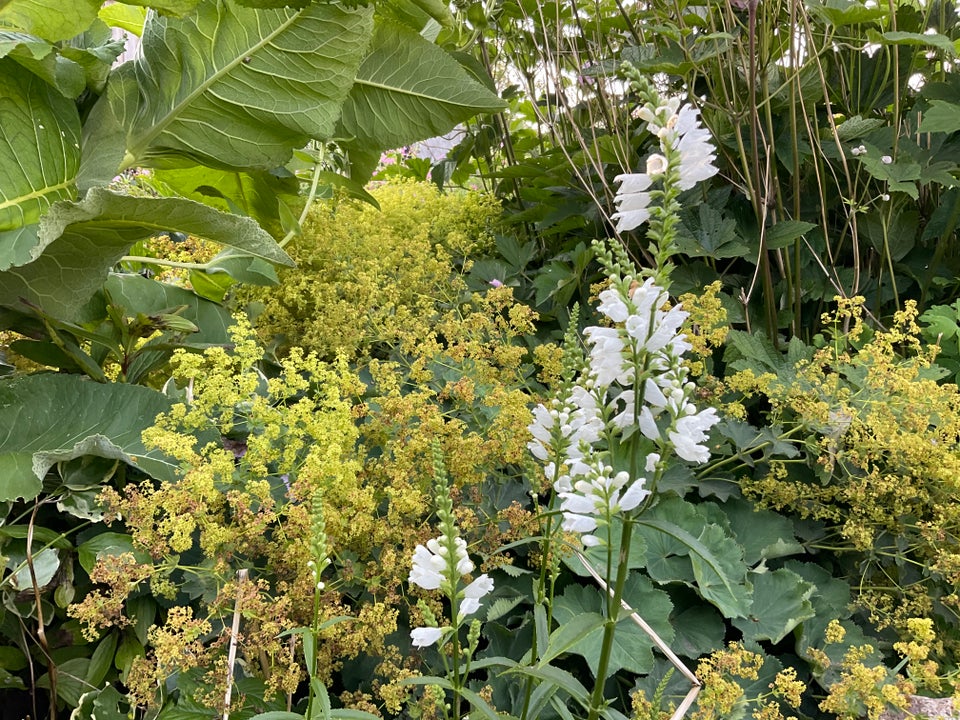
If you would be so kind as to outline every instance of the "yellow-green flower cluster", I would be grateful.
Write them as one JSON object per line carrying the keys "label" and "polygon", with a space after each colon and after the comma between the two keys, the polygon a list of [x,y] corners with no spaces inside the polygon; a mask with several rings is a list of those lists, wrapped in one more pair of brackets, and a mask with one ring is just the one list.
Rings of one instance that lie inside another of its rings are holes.
{"label": "yellow-green flower cluster", "polygon": [[[939,383],[934,361],[937,348],[922,346],[915,303],[907,302],[888,330],[872,332],[862,321],[862,297],[838,301],[838,311],[824,323],[835,331],[809,362],[798,365],[793,383],[776,378],[756,379],[752,390],[769,400],[772,420],[800,430],[808,437],[809,461],[804,469],[795,462],[773,462],[764,478],[745,481],[743,490],[760,504],[826,522],[837,540],[829,545],[834,551],[860,553],[864,563],[857,601],[881,627],[891,625],[906,638],[908,618],[932,616],[934,595],[953,613],[960,613],[960,453],[960,393],[955,385]],[[896,583],[900,562],[921,569],[917,581]]]}
{"label": "yellow-green flower cluster", "polygon": [[366,356],[373,348],[415,342],[432,331],[441,306],[459,303],[466,286],[458,276],[472,255],[492,246],[492,231],[501,211],[493,198],[477,193],[442,193],[432,184],[403,181],[389,183],[371,191],[381,209],[356,201],[341,199],[315,204],[304,226],[303,234],[286,248],[297,263],[296,269],[280,271],[277,287],[242,290],[240,299],[263,304],[257,323],[261,335],[270,342],[278,342],[281,351],[295,344],[329,358],[341,352],[352,358]]}

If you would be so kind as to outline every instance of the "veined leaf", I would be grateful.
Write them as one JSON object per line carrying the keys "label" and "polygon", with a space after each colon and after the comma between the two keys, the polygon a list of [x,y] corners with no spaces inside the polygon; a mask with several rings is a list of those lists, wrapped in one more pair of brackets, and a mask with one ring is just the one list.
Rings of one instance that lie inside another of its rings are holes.
{"label": "veined leaf", "polygon": [[[595,622],[593,618],[600,615],[607,603],[602,590],[588,586],[571,585],[554,602],[554,616],[561,626],[571,624],[580,629],[590,629],[585,636],[576,635],[576,643],[567,648],[567,642],[574,639],[559,631],[549,640],[556,650],[564,650],[582,656],[587,662],[595,678],[598,671],[604,632],[602,623]],[[621,610],[607,671],[612,674],[623,668],[638,674],[648,673],[653,666],[653,639],[632,621],[626,611]],[[673,639],[674,631],[668,620],[672,605],[666,593],[653,587],[649,579],[637,573],[630,573],[622,596],[667,643]],[[589,618],[576,624],[575,619],[585,616]]]}
{"label": "veined leaf", "polygon": [[944,52],[949,57],[955,56],[956,52],[953,43],[947,36],[939,33],[920,33],[900,31],[890,31],[884,33],[880,36],[884,42],[899,45],[909,45],[930,47],[934,47]]}
{"label": "veined leaf", "polygon": [[275,168],[290,158],[293,148],[303,146],[311,138],[331,138],[342,103],[352,84],[372,27],[372,7],[349,9],[334,3],[315,3],[303,9],[257,10],[239,7],[224,0],[205,0],[185,19],[149,17],[142,40],[143,57],[132,70],[135,82],[124,82],[123,97],[113,100],[115,115],[127,129],[125,166],[173,167],[200,164],[223,168]]}
{"label": "veined leaf", "polygon": [[71,0],[67,2],[60,0],[8,0],[0,5],[0,25],[17,28],[51,42],[56,42],[69,39],[85,31],[94,20],[101,4],[101,0]]}
{"label": "veined leaf", "polygon": [[199,166],[188,168],[156,171],[148,181],[163,195],[174,194],[201,202],[226,212],[239,210],[265,226],[278,221],[278,202],[303,202],[298,199],[299,183],[294,177],[281,178],[264,171],[241,172],[215,169]]}
{"label": "veined leaf", "polygon": [[0,275],[0,306],[21,307],[24,300],[57,317],[67,320],[73,319],[86,301],[100,288],[110,270],[136,241],[170,230],[178,230],[241,250],[250,255],[275,263],[293,265],[292,259],[251,219],[219,212],[205,205],[181,198],[144,198],[119,195],[102,188],[93,188],[81,202],[62,202],[51,208],[40,223],[39,240],[32,254],[33,261]]}
{"label": "veined leaf", "polygon": [[753,585],[753,600],[750,614],[745,618],[734,619],[733,624],[741,630],[745,641],[769,640],[776,645],[799,624],[815,615],[814,609],[809,599],[817,589],[815,585],[805,581],[797,574],[785,568],[781,568],[773,572],[753,573],[751,577]]}
{"label": "veined leaf", "polygon": [[162,394],[144,387],[117,383],[100,384],[75,375],[33,374],[0,384],[0,500],[32,499],[40,492],[44,475],[54,463],[84,455],[93,455],[121,460],[161,479],[173,480],[176,476],[177,465],[155,452],[147,452],[140,439],[141,432],[152,424],[157,415],[170,409],[171,401]]}
{"label": "veined leaf", "polygon": [[100,9],[98,17],[110,27],[118,27],[138,37],[142,36],[147,12],[145,7],[139,7],[124,3],[116,2],[111,5],[105,6]]}
{"label": "veined leaf", "polygon": [[170,15],[178,17],[183,17],[193,12],[201,0],[124,0],[124,4],[131,6],[141,6],[153,9],[164,15]]}
{"label": "veined leaf", "polygon": [[392,148],[446,133],[459,123],[480,112],[495,112],[506,106],[498,97],[470,77],[460,65],[441,48],[429,42],[412,30],[390,23],[378,23],[370,51],[361,64],[355,83],[343,107],[340,133],[362,147]]}
{"label": "veined leaf", "polygon": [[960,130],[960,107],[956,104],[942,100],[931,100],[929,109],[924,113],[918,130],[925,133],[940,132],[950,133]]}
{"label": "veined leaf", "polygon": [[64,51],[81,52],[74,48],[64,49],[60,52],[56,51],[53,45],[29,34],[4,31],[0,31],[0,57],[8,57],[26,70],[36,75],[58,90],[65,97],[73,99],[81,93],[85,86],[85,78],[83,69],[80,64],[65,56]]}
{"label": "veined leaf", "polygon": [[138,274],[111,274],[104,286],[112,302],[121,305],[129,316],[136,314],[154,315],[170,308],[188,306],[180,316],[193,322],[200,330],[187,336],[186,342],[190,344],[225,344],[230,342],[229,328],[233,325],[233,318],[222,306],[205,299],[188,290],[145,278]]}
{"label": "veined leaf", "polygon": [[9,57],[0,60],[0,149],[0,271],[28,261],[37,242],[35,225],[46,210],[56,201],[72,199],[76,194],[75,182],[80,156],[80,121],[75,105],[34,74],[25,72]]}

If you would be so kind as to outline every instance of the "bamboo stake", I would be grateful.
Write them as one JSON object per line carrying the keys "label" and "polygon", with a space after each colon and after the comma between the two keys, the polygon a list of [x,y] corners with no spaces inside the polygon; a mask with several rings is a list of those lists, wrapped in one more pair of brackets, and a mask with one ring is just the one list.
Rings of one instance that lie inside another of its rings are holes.
{"label": "bamboo stake", "polygon": [[224,699],[223,720],[229,720],[229,709],[231,703],[234,671],[233,671],[236,659],[241,612],[241,601],[243,585],[248,578],[248,569],[242,569],[237,572],[238,588],[237,593],[238,597],[232,622],[227,665],[227,681]]}
{"label": "bamboo stake", "polygon": [[[651,638],[656,646],[692,685],[690,690],[672,715],[670,720],[680,720],[692,705],[702,688],[702,683],[693,672],[689,670],[672,650],[629,604],[621,597],[621,607],[628,613],[630,618]],[[613,591],[599,574],[595,570],[580,551],[574,550],[576,555],[592,578],[609,594],[613,596]]]}

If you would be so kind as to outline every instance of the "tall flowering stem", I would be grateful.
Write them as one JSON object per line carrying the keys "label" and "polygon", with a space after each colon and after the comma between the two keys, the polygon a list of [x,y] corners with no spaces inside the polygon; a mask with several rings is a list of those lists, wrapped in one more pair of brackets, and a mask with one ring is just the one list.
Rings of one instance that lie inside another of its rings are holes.
{"label": "tall flowering stem", "polygon": [[647,124],[647,130],[658,138],[659,152],[652,153],[647,159],[645,172],[619,175],[614,180],[620,184],[615,201],[619,211],[613,215],[618,232],[630,231],[648,222],[648,235],[660,285],[666,288],[671,266],[669,258],[675,251],[675,236],[680,206],[678,199],[682,192],[715,175],[719,170],[713,165],[716,155],[709,131],[700,126],[698,109],[689,104],[682,104],[679,96],[663,99],[648,78],[627,62],[620,69],[643,103],[636,115]]}
{"label": "tall flowering stem", "polygon": [[442,644],[449,638],[451,645],[451,666],[448,673],[453,687],[453,717],[460,718],[461,689],[464,685],[470,667],[461,668],[462,660],[468,663],[479,638],[479,621],[471,620],[467,648],[462,647],[459,630],[481,606],[482,599],[494,589],[493,580],[483,573],[468,583],[464,579],[476,569],[468,554],[466,541],[460,537],[456,524],[446,471],[439,443],[433,445],[436,513],[441,535],[415,547],[408,581],[424,590],[438,590],[449,600],[451,625],[442,626],[423,603],[420,607],[429,625],[411,630],[412,644],[416,647],[426,647],[436,644]]}
{"label": "tall flowering stem", "polygon": [[[643,101],[639,114],[659,142],[659,150],[647,159],[646,172],[618,176],[617,231],[630,231],[648,222],[655,269],[639,272],[620,243],[594,243],[598,259],[606,272],[609,286],[600,292],[598,310],[606,322],[583,330],[588,351],[584,366],[574,382],[564,382],[551,402],[535,408],[530,451],[540,460],[560,502],[563,531],[580,533],[583,545],[606,547],[606,579],[613,591],[607,595],[607,614],[594,692],[590,700],[589,720],[596,720],[604,705],[603,693],[629,567],[629,551],[634,522],[653,499],[659,481],[668,465],[678,462],[702,463],[708,461],[707,432],[719,419],[714,408],[699,410],[693,402],[696,390],[682,358],[691,347],[681,329],[688,314],[670,301],[668,293],[681,193],[717,173],[709,133],[700,128],[696,109],[677,98],[662,99],[645,78],[629,67],[624,71]],[[618,556],[614,558],[611,530],[616,518],[622,525]]]}

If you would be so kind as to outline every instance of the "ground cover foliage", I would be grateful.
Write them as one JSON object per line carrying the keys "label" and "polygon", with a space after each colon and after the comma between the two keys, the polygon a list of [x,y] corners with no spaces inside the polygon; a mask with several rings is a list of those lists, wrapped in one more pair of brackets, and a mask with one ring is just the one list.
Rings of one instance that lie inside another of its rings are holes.
{"label": "ground cover foliage", "polygon": [[[960,415],[956,247],[956,8],[945,4],[775,3],[485,3],[180,0],[108,5],[86,0],[59,14],[32,0],[11,0],[0,7],[0,515],[0,685],[12,700],[4,716],[100,718],[668,718],[685,700],[692,684],[633,618],[634,610],[703,686],[688,713],[696,718],[875,717],[915,693],[954,694],[960,634],[957,468]],[[439,162],[402,155],[377,168],[381,152],[444,132],[463,122],[461,141]],[[142,34],[142,58],[110,68],[121,49],[109,25]]]}

